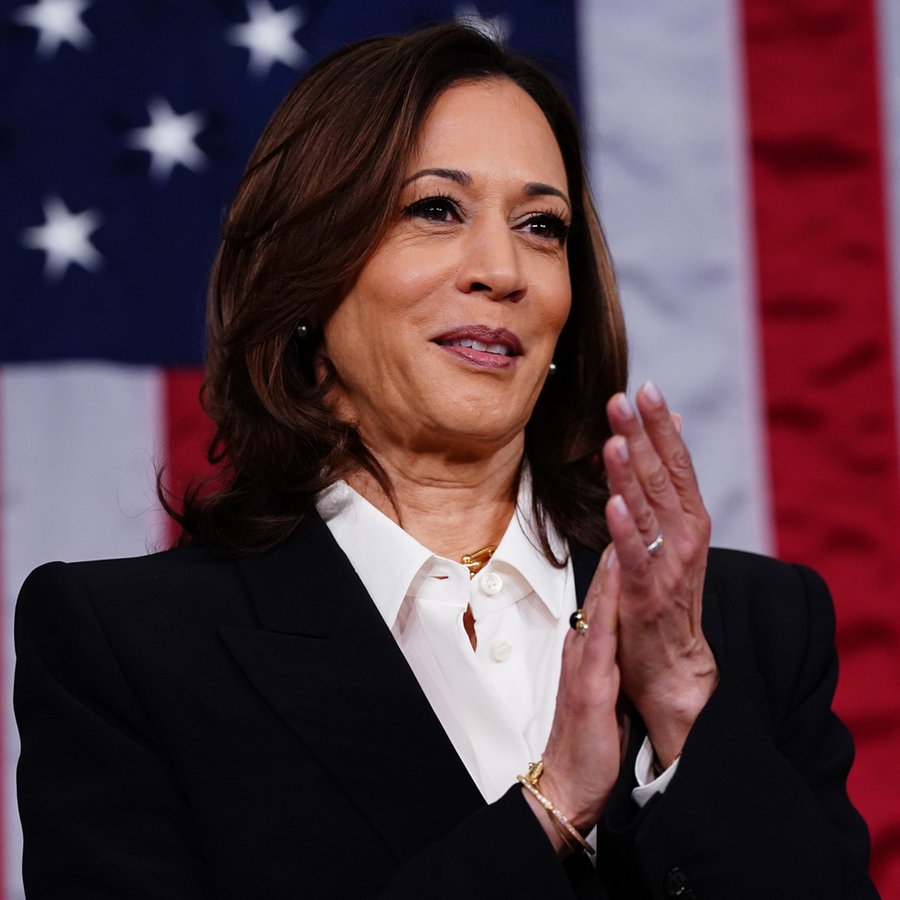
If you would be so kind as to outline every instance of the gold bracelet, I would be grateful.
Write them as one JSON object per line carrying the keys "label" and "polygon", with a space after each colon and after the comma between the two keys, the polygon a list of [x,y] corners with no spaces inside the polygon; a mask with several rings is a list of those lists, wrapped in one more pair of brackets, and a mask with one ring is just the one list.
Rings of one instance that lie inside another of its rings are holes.
{"label": "gold bracelet", "polygon": [[[578,849],[570,843],[569,838],[575,839],[577,845],[590,855],[595,855],[595,850],[581,835],[568,820],[538,788],[526,776],[518,775],[517,780],[541,805],[546,810],[565,843],[570,850]],[[531,774],[531,766],[528,773]]]}
{"label": "gold bracelet", "polygon": [[543,759],[541,759],[536,762],[530,762],[525,776],[526,780],[534,787],[539,789],[539,781],[543,773],[544,767]]}
{"label": "gold bracelet", "polygon": [[[544,763],[542,758],[535,762],[530,762],[526,774],[523,776],[531,786],[534,789],[540,794],[540,789],[539,782],[544,770]],[[577,852],[580,847],[572,844],[570,835],[560,824],[552,814],[547,810],[549,816],[557,832],[559,833],[570,852]]]}

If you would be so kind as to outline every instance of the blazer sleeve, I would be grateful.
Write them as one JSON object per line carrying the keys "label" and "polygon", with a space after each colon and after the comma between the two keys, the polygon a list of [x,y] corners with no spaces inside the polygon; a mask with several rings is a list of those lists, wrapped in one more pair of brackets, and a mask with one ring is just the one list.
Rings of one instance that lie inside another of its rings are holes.
{"label": "blazer sleeve", "polygon": [[168,897],[205,898],[214,896],[185,797],[154,738],[152,726],[136,702],[86,593],[59,562],[35,570],[22,588],[16,612],[15,631],[17,658],[13,700],[22,742],[17,774],[17,792],[24,837],[23,874],[28,898]]}
{"label": "blazer sleeve", "polygon": [[749,604],[737,617],[741,627],[728,629],[719,648],[720,683],[689,735],[675,775],[664,794],[655,797],[639,812],[620,794],[605,818],[613,842],[632,858],[651,897],[717,898],[814,897],[818,900],[870,900],[878,895],[867,874],[869,843],[866,825],[847,797],[846,780],[853,758],[852,739],[831,708],[837,677],[833,606],[826,586],[813,571],[766,561],[773,568],[762,578],[766,602]]}
{"label": "blazer sleeve", "polygon": [[[24,880],[29,900],[115,897],[194,900],[238,896],[219,872],[210,870],[191,806],[153,724],[129,683],[127,668],[117,656],[122,650],[109,639],[89,589],[70,566],[54,562],[35,571],[23,586],[17,606],[15,708],[22,739],[17,791],[24,834]],[[385,900],[535,896],[556,900],[604,896],[590,866],[561,865],[517,785],[500,800],[475,812],[444,838],[403,862],[376,896]],[[334,830],[334,865],[365,867],[366,847],[360,849],[353,823],[332,823],[310,816],[310,828]],[[261,887],[257,897],[309,897],[311,886],[300,877],[295,883]],[[278,860],[249,859],[247,867],[278,868]],[[303,835],[298,835],[295,843],[302,873]],[[440,803],[442,784],[434,785],[434,802]],[[324,884],[313,896],[333,896]],[[375,895],[363,889],[353,897]]]}

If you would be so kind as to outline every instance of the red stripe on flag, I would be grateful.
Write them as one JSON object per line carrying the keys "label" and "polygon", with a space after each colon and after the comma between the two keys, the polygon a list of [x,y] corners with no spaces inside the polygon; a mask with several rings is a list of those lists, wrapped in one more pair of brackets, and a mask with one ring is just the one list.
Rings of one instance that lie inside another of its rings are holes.
{"label": "red stripe on flag", "polygon": [[887,777],[900,757],[900,641],[893,608],[900,591],[895,532],[900,513],[890,317],[877,58],[873,10],[868,0],[744,0],[744,9],[759,296],[775,530],[779,556],[815,566],[829,581],[837,603],[842,670],[837,708],[856,736],[859,754],[850,790],[873,831],[873,872],[885,896],[900,896],[900,848],[891,845],[900,833],[900,780]]}
{"label": "red stripe on flag", "polygon": [[[207,417],[200,404],[200,393],[203,381],[203,370],[198,368],[168,370],[165,376],[164,404],[166,447],[166,464],[164,484],[177,509],[179,499],[192,480],[202,478],[211,471],[206,456],[213,431],[211,420]],[[169,539],[173,542],[178,536],[178,526],[170,520]]]}
{"label": "red stripe on flag", "polygon": [[[7,894],[6,887],[11,881],[6,870],[6,846],[8,837],[4,824],[10,817],[10,811],[7,807],[14,802],[14,791],[8,788],[5,777],[0,777],[0,809],[4,816],[0,820],[0,898],[5,898]],[[4,617],[3,628],[13,629],[12,598],[6,596],[5,588],[7,581],[5,569],[4,536],[3,530],[4,516],[0,514],[0,608]],[[5,724],[10,718],[6,715],[0,719],[0,771],[4,776],[12,770],[8,757],[10,750]],[[12,695],[12,685],[8,683],[5,673],[10,669],[10,661],[0,656],[0,694],[9,701]],[[5,498],[4,470],[2,453],[4,449],[2,440],[0,440],[0,513],[2,513],[2,502]],[[5,654],[7,647],[11,647],[13,642],[4,635],[0,647],[0,654]],[[0,437],[3,433],[3,403],[0,402]],[[3,399],[3,374],[0,370],[0,401]]]}

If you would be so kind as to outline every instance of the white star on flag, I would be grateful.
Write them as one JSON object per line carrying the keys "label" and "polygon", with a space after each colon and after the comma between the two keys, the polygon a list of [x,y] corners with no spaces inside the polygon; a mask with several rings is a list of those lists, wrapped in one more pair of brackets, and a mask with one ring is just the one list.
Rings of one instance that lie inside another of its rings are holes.
{"label": "white star on flag", "polygon": [[299,9],[292,7],[277,11],[265,0],[247,0],[248,22],[230,27],[227,33],[230,42],[248,49],[250,53],[249,69],[254,75],[265,77],[275,62],[280,62],[298,70],[306,56],[306,52],[295,39],[293,35],[304,23],[304,16]]}
{"label": "white star on flag", "polygon": [[34,6],[24,6],[15,11],[12,18],[21,25],[36,28],[39,32],[37,51],[38,55],[47,58],[52,57],[63,42],[67,42],[77,49],[83,50],[91,44],[93,36],[81,20],[81,16],[91,4],[91,0],[39,0]]}
{"label": "white star on flag", "polygon": [[44,203],[45,224],[24,230],[22,242],[25,247],[46,252],[45,278],[56,282],[63,277],[70,265],[77,264],[89,271],[94,271],[102,265],[103,258],[90,241],[90,235],[100,226],[101,218],[94,210],[86,210],[80,213],[71,213],[59,197],[51,196]]}
{"label": "white star on flag", "polygon": [[501,15],[490,17],[482,16],[476,6],[472,4],[466,4],[456,7],[455,20],[459,23],[473,28],[499,44],[506,44],[511,31],[511,24],[508,17]]}
{"label": "white star on flag", "polygon": [[155,98],[147,104],[151,125],[131,130],[127,143],[136,148],[149,152],[151,156],[150,171],[153,178],[158,181],[165,181],[170,175],[175,166],[179,164],[195,172],[203,168],[208,159],[195,143],[196,136],[203,130],[205,123],[204,117],[198,111],[178,115],[164,98]]}

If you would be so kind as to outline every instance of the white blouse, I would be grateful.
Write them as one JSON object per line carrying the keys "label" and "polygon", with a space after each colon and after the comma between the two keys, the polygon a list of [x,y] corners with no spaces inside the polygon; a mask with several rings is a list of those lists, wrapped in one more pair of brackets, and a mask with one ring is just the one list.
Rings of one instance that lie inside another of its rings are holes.
{"label": "white blouse", "polygon": [[[543,751],[550,733],[559,678],[562,647],[577,600],[571,561],[562,569],[552,566],[541,551],[532,527],[529,479],[523,477],[515,513],[492,558],[473,578],[462,563],[435,555],[341,480],[318,497],[317,509],[351,563],[391,631],[450,740],[487,803],[498,799]],[[636,761],[634,798],[642,806],[655,792],[664,790],[678,762],[654,781],[650,773],[652,750],[647,740]],[[467,607],[471,607],[477,640],[474,652],[462,620]],[[549,525],[551,546],[560,558],[568,554],[564,540]]]}

